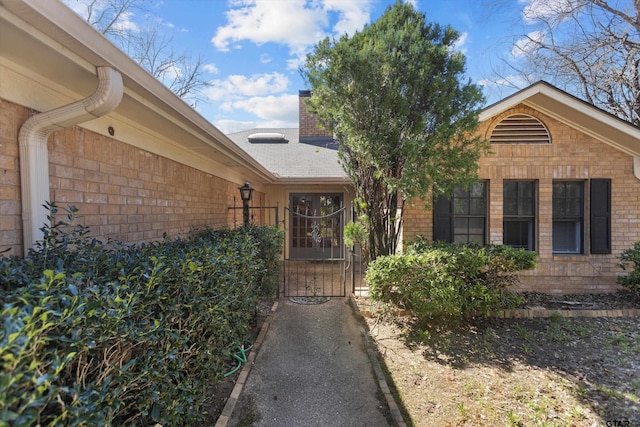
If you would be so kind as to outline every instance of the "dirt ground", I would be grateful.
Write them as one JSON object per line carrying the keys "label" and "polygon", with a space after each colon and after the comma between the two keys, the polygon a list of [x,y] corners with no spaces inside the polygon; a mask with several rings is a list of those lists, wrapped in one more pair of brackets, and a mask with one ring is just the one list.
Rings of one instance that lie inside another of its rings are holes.
{"label": "dirt ground", "polygon": [[[387,371],[388,379],[408,425],[419,426],[606,426],[640,426],[640,318],[567,318],[556,316],[544,319],[486,319],[462,326],[451,326],[420,324],[408,317],[388,317],[381,314],[365,319]],[[624,296],[575,296],[564,298],[529,295],[529,306],[577,306],[561,302],[568,301],[584,308],[624,308],[639,307]],[[366,307],[367,299],[359,299],[358,304]]]}

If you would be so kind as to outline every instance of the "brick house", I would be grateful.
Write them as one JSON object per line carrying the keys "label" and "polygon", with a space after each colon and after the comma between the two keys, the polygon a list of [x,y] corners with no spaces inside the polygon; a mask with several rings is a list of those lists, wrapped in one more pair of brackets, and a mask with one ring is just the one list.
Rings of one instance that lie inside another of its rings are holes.
{"label": "brick house", "polygon": [[483,110],[480,116],[480,134],[491,142],[491,153],[480,159],[479,166],[479,182],[468,191],[461,189],[450,198],[442,198],[434,202],[433,210],[421,209],[417,203],[405,212],[404,239],[409,241],[419,234],[429,239],[451,241],[504,244],[537,251],[539,255],[538,269],[521,274],[522,289],[556,293],[600,292],[615,289],[616,276],[622,272],[617,265],[618,254],[640,240],[640,129],[584,102],[544,82],[539,82]]}
{"label": "brick house", "polygon": [[[350,209],[354,189],[338,162],[336,142],[307,114],[303,100],[310,92],[300,91],[300,127],[289,129],[255,129],[226,136],[63,5],[48,0],[0,0],[0,251],[21,255],[37,240],[47,212],[40,206],[47,200],[80,208],[79,222],[90,227],[95,235],[133,243],[160,238],[165,232],[174,237],[199,226],[229,227],[241,220],[238,187],[248,180],[255,189],[251,213],[253,222],[267,224],[278,218],[288,231],[286,256],[296,258],[345,258],[342,230],[348,214],[329,221],[307,221],[310,216],[327,216]],[[538,83],[485,109],[480,116],[482,136],[491,141],[491,153],[480,160],[478,183],[468,190],[460,189],[452,197],[436,200],[431,211],[418,201],[405,207],[404,243],[420,235],[428,239],[510,244],[539,252],[539,268],[522,276],[522,289],[555,292],[597,292],[615,289],[617,255],[640,239],[640,130],[545,83]]]}

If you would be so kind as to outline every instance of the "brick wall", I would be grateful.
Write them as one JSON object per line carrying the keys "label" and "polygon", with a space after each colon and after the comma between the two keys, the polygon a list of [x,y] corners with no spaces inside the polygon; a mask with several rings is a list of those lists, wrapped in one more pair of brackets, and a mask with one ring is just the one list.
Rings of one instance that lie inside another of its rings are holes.
{"label": "brick wall", "polygon": [[[480,132],[487,140],[494,126],[505,117],[518,112],[536,117],[546,125],[552,137],[552,143],[548,145],[502,144],[492,144],[491,153],[480,160],[479,178],[489,180],[489,196],[488,241],[498,244],[502,243],[503,200],[503,179],[527,179],[537,181],[537,198],[536,249],[540,257],[537,270],[521,274],[521,289],[554,293],[581,293],[611,291],[616,289],[616,273],[621,271],[617,265],[617,256],[640,238],[640,181],[633,176],[632,157],[550,117],[524,106],[520,106],[481,124]],[[552,184],[554,180],[585,180],[585,206],[589,205],[588,180],[593,178],[609,178],[612,184],[612,253],[604,255],[589,254],[589,217],[587,208],[584,219],[584,255],[552,255]],[[416,205],[405,210],[404,240],[410,242],[418,233],[431,241],[433,234],[433,222],[432,213]]]}
{"label": "brick wall", "polygon": [[[51,133],[48,141],[51,199],[61,207],[73,205],[79,209],[78,223],[90,227],[92,234],[103,238],[107,237],[125,242],[140,242],[161,238],[164,232],[173,237],[186,233],[194,227],[210,226],[215,228],[233,225],[235,211],[227,209],[235,204],[241,205],[237,184],[132,146],[78,127],[73,127]],[[18,149],[17,137],[20,125],[28,118],[27,109],[5,102],[0,102],[0,126],[2,150],[0,156],[0,210],[2,214],[0,224],[0,250],[12,247],[11,253],[22,254],[22,236]],[[262,195],[254,194],[253,206],[261,200]],[[261,213],[255,213],[256,222],[261,222]]]}
{"label": "brick wall", "polygon": [[26,109],[0,99],[0,251],[11,249],[10,253],[23,254],[22,237],[21,202],[18,147],[18,135],[20,126],[27,118],[28,113]]}
{"label": "brick wall", "polygon": [[309,137],[332,137],[331,133],[319,127],[319,123],[316,116],[309,113],[303,99],[311,97],[311,92],[307,90],[301,90],[299,93],[299,134],[300,138]]}

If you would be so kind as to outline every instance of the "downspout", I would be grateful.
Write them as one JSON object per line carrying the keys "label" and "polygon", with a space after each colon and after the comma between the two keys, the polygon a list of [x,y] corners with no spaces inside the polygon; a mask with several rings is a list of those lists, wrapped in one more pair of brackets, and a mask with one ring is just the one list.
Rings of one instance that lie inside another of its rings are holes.
{"label": "downspout", "polygon": [[633,169],[634,175],[639,181],[640,179],[640,156],[634,156],[633,159]]}
{"label": "downspout", "polygon": [[99,81],[96,91],[89,97],[55,109],[32,116],[22,126],[19,133],[20,164],[23,234],[24,255],[26,256],[35,243],[43,238],[41,227],[47,223],[47,212],[43,205],[50,199],[49,169],[47,141],[49,136],[53,131],[75,125],[101,117],[113,111],[120,104],[123,94],[123,83],[121,74],[110,67],[97,67],[97,73]]}

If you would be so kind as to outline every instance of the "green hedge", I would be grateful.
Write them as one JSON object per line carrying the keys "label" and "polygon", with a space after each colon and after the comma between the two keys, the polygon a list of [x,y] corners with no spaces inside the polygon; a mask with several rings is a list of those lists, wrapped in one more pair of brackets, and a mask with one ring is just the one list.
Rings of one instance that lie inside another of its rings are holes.
{"label": "green hedge", "polygon": [[620,261],[619,265],[624,271],[631,267],[631,271],[625,276],[621,276],[617,278],[617,283],[626,288],[635,296],[635,298],[640,300],[640,242],[635,242],[633,246],[623,251],[619,256]]}
{"label": "green hedge", "polygon": [[507,246],[496,245],[484,247],[437,243],[431,244],[419,239],[405,254],[380,257],[373,261],[367,270],[366,279],[370,287],[371,297],[375,300],[391,304],[402,309],[410,310],[417,318],[449,317],[453,318],[480,315],[485,315],[492,310],[511,306],[520,303],[519,297],[508,289],[517,282],[517,271],[535,268],[537,253],[513,249]]}
{"label": "green hedge", "polygon": [[0,426],[107,425],[191,425],[201,420],[207,387],[220,380],[229,369],[233,352],[247,340],[256,300],[260,292],[272,293],[279,267],[280,232],[272,228],[251,227],[234,230],[206,230],[192,233],[188,238],[131,246],[111,242],[104,244],[88,237],[86,228],[72,225],[75,210],[66,211],[68,221],[56,221],[58,209],[51,205],[52,227],[45,228],[45,240],[25,259],[13,257],[0,259],[0,275],[3,329],[0,333]]}

